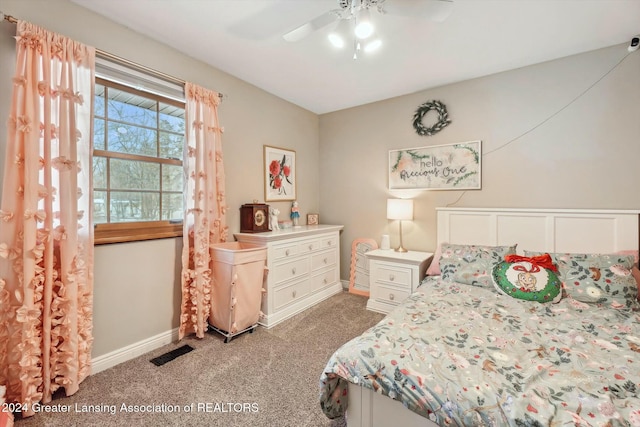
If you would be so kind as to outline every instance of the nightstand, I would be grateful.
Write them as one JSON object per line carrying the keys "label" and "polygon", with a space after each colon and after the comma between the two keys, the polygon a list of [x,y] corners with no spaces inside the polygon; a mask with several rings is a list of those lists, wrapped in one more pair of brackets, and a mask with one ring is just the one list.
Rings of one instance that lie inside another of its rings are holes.
{"label": "nightstand", "polygon": [[367,303],[367,309],[386,314],[415,291],[424,277],[429,261],[432,257],[433,253],[415,251],[403,252],[397,252],[393,250],[383,250],[379,249],[365,253],[369,260],[370,288],[370,297]]}

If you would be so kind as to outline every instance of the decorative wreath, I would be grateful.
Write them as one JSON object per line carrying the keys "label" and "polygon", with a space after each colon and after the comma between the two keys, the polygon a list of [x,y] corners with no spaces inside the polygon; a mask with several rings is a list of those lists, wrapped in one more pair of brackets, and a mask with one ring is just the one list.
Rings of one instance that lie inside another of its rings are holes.
{"label": "decorative wreath", "polygon": [[[452,122],[448,117],[448,113],[444,104],[439,101],[436,100],[424,103],[418,107],[413,117],[413,126],[418,134],[422,136],[431,136],[438,132]],[[425,126],[422,122],[425,115],[431,110],[435,110],[439,114],[438,121],[433,126],[429,127]]]}

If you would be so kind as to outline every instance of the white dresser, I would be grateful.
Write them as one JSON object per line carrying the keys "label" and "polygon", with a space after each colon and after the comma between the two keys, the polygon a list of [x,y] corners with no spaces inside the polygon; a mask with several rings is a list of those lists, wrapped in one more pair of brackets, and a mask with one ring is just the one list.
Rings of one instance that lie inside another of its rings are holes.
{"label": "white dresser", "polygon": [[340,278],[340,251],[339,232],[343,229],[343,225],[312,225],[259,233],[234,233],[236,240],[266,246],[268,272],[265,295],[262,304],[262,311],[264,315],[258,323],[269,328],[294,315],[343,290]]}
{"label": "white dresser", "polygon": [[424,277],[429,261],[432,257],[432,253],[412,251],[402,253],[391,250],[378,249],[365,253],[369,261],[370,297],[367,303],[367,309],[386,314],[415,291]]}

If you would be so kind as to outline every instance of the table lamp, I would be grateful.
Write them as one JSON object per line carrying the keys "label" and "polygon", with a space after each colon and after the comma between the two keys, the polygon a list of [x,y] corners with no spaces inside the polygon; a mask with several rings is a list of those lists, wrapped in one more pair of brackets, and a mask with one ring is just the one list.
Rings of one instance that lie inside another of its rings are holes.
{"label": "table lamp", "polygon": [[394,250],[398,252],[407,252],[408,250],[403,247],[402,234],[402,220],[413,220],[413,199],[387,199],[387,219],[399,220],[399,236],[400,242],[399,247]]}

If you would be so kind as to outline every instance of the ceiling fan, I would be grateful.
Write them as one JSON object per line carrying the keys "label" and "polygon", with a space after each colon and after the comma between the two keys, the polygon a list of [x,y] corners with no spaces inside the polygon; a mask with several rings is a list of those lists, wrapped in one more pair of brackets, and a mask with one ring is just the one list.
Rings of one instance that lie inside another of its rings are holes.
{"label": "ceiling fan", "polygon": [[[329,39],[334,46],[343,48],[347,34],[354,34],[354,48],[356,52],[353,59],[357,59],[357,52],[360,48],[360,40],[364,41],[375,34],[370,18],[372,11],[382,14],[402,16],[422,17],[437,22],[442,22],[448,17],[453,8],[453,0],[337,0],[339,8],[328,11],[284,34],[283,38],[289,42],[295,42],[303,39],[314,32],[326,27],[335,22],[335,28],[329,35]],[[363,49],[372,50],[379,46],[381,42],[374,38],[367,42]]]}

